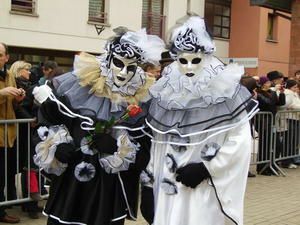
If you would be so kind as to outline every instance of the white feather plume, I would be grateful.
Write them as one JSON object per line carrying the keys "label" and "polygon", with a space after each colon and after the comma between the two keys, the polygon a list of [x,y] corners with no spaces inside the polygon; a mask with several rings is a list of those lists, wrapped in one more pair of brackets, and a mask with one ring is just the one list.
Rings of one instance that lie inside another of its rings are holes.
{"label": "white feather plume", "polygon": [[129,42],[143,50],[142,57],[142,61],[145,62],[149,62],[153,64],[158,65],[159,63],[161,52],[163,52],[165,48],[165,46],[164,41],[157,36],[155,35],[148,35],[145,28],[135,32],[129,31],[124,34],[121,38],[120,42]]}

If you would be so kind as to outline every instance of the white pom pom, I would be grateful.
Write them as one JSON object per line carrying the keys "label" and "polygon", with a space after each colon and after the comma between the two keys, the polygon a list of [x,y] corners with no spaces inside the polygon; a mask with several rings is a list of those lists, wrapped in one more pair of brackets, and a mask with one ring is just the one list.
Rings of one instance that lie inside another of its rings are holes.
{"label": "white pom pom", "polygon": [[36,87],[34,88],[32,94],[33,94],[36,101],[41,104],[45,101],[46,101],[49,96],[51,95],[52,91],[52,89],[46,84],[38,87]]}

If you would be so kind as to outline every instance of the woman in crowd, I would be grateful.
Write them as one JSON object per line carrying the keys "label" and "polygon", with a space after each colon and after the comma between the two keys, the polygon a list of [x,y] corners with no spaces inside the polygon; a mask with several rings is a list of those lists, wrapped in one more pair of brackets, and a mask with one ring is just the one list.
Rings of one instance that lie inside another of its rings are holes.
{"label": "woman in crowd", "polygon": [[[22,179],[23,183],[22,188],[24,194],[28,193],[27,188],[28,186],[27,181],[30,180],[29,188],[30,196],[34,201],[32,202],[24,203],[22,206],[23,210],[28,212],[29,217],[33,219],[38,219],[38,212],[42,210],[38,206],[38,200],[42,200],[39,192],[37,174],[37,170],[38,170],[32,160],[32,157],[30,157],[30,169],[28,172],[28,152],[27,145],[28,147],[28,142],[31,138],[31,133],[28,133],[28,128],[27,124],[22,123],[19,127],[19,144],[20,166],[23,171],[22,174]],[[30,74],[31,64],[24,61],[17,61],[13,63],[10,69],[11,74],[15,77],[16,83],[18,88],[25,90],[24,97],[17,108],[16,113],[17,119],[32,118],[36,117],[36,112],[37,110],[35,105],[33,99],[32,91],[34,87],[30,81]],[[30,153],[33,157],[32,151],[34,146],[31,146]],[[32,129],[35,125],[35,123],[31,123]]]}
{"label": "woman in crowd", "polygon": [[[300,112],[292,112],[287,114],[288,126],[289,133],[288,137],[288,141],[289,145],[285,156],[293,156],[297,154],[298,154],[297,149],[299,147],[300,125]],[[285,110],[300,110],[300,98],[298,92],[299,94],[299,83],[295,80],[287,80],[286,83],[285,95],[286,97],[286,104],[283,106]],[[282,162],[282,166],[288,168],[292,169],[297,168],[297,167],[298,166],[293,163],[293,159],[287,159]]]}

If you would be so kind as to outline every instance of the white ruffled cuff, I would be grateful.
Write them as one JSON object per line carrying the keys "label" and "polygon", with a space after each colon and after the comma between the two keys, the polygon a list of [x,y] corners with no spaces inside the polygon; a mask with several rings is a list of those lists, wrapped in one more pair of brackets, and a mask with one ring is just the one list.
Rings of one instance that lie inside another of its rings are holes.
{"label": "white ruffled cuff", "polygon": [[131,164],[135,163],[136,157],[136,155],[139,150],[140,145],[132,142],[131,141],[127,132],[124,132],[123,134],[118,137],[117,142],[118,148],[117,153],[116,151],[114,155],[110,155],[103,157],[99,156],[99,162],[103,169],[108,173],[115,173],[128,170],[130,165]]}
{"label": "white ruffled cuff", "polygon": [[58,176],[62,174],[65,170],[68,164],[58,161],[55,157],[55,153],[58,145],[62,143],[71,143],[73,140],[69,133],[68,129],[63,125],[56,125],[54,126],[50,126],[49,128],[45,127],[41,127],[38,129],[38,133],[42,140],[42,141],[37,144],[35,148],[36,153],[33,158],[36,165],[44,169],[48,174],[54,174]]}

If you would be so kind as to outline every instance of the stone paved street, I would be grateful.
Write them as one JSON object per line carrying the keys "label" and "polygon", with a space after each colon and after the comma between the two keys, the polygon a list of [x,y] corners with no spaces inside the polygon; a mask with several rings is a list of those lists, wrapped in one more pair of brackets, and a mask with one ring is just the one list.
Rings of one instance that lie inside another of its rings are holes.
{"label": "stone paved street", "polygon": [[[289,173],[287,177],[277,177],[273,176],[269,177],[265,176],[258,176],[255,178],[249,178],[248,183],[245,205],[245,225],[300,225],[300,168],[293,170],[285,170]],[[8,210],[11,214],[20,215],[22,220],[20,225],[46,225],[46,219],[41,214],[41,219],[36,220],[32,220],[27,217],[25,213],[21,212],[18,207],[14,207],[14,209]],[[146,225],[145,221],[139,215],[139,220],[136,222],[127,222],[126,225]]]}

